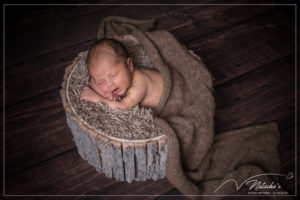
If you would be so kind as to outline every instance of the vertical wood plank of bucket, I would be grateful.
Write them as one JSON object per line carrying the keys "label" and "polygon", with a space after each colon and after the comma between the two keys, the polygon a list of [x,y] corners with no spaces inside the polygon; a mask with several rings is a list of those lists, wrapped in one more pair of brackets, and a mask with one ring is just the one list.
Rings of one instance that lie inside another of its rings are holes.
{"label": "vertical wood plank of bucket", "polygon": [[70,128],[73,135],[73,138],[76,145],[78,151],[81,157],[94,167],[95,167],[98,172],[101,172],[102,168],[100,159],[98,151],[97,144],[94,138],[80,128],[77,122],[74,120],[68,115],[67,116],[67,122]]}
{"label": "vertical wood plank of bucket", "polygon": [[73,134],[73,139],[76,145],[78,152],[82,159],[86,160],[86,158],[84,150],[84,140],[83,140],[81,135],[79,129],[78,125],[74,122],[68,114],[67,115],[67,123],[71,130],[72,136]]}
{"label": "vertical wood plank of bucket", "polygon": [[147,144],[147,179],[151,179],[156,180],[158,179],[159,171],[159,156],[158,152],[159,152],[158,148],[158,144],[157,141],[148,141]]}
{"label": "vertical wood plank of bucket", "polygon": [[122,146],[121,142],[114,141],[110,140],[110,142],[112,145],[113,165],[113,175],[116,180],[124,181],[124,170],[123,161],[122,150]]}
{"label": "vertical wood plank of bucket", "polygon": [[100,149],[101,155],[100,153],[102,164],[102,170],[105,175],[109,178],[111,178],[113,177],[112,166],[113,162],[112,164],[112,145],[113,144],[109,143],[109,139],[104,137],[98,137],[97,141],[98,147],[99,151]]}
{"label": "vertical wood plank of bucket", "polygon": [[87,147],[88,151],[87,159],[88,163],[95,167],[98,172],[102,172],[102,162],[101,162],[99,153],[98,148],[97,142],[95,138],[89,135],[90,143],[91,144],[90,147]]}
{"label": "vertical wood plank of bucket", "polygon": [[124,165],[125,175],[125,179],[128,183],[132,183],[135,177],[135,168],[134,151],[134,146],[127,143],[123,143],[122,148],[123,146],[123,157]]}
{"label": "vertical wood plank of bucket", "polygon": [[167,157],[168,150],[167,146],[167,142],[166,137],[164,137],[158,141],[159,147],[160,162],[159,177],[159,178],[163,178],[165,177],[165,173]]}
{"label": "vertical wood plank of bucket", "polygon": [[138,143],[140,144],[135,144],[135,157],[136,175],[135,180],[138,181],[146,181],[147,175],[146,177],[147,173],[146,162],[147,162],[146,153],[146,143]]}

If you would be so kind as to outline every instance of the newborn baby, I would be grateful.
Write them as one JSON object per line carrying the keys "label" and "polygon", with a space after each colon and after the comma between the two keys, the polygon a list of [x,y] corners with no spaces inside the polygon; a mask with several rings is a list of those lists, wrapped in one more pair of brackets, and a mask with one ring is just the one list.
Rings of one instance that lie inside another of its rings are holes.
{"label": "newborn baby", "polygon": [[135,68],[129,55],[126,49],[119,41],[111,39],[102,39],[95,42],[91,47],[88,53],[87,62],[88,70],[91,77],[90,86],[85,86],[81,94],[80,100],[84,100],[92,102],[101,102],[105,103],[112,108],[126,109],[139,105],[145,107],[155,108],[158,104],[163,91],[163,80],[161,75],[158,71],[147,69],[143,69]]}

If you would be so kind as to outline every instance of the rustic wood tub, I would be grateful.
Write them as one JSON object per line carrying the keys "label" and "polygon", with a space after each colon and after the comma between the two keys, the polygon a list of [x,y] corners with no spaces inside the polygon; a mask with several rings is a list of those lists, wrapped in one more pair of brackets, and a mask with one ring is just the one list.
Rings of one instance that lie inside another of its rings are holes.
{"label": "rustic wood tub", "polygon": [[[60,93],[62,100],[63,106],[66,112],[67,123],[70,128],[80,156],[96,169],[98,172],[103,173],[108,177],[121,181],[126,181],[130,184],[133,180],[140,181],[145,181],[148,179],[157,180],[165,177],[165,170],[167,155],[167,149],[166,136],[161,133],[158,127],[156,127],[153,121],[152,110],[138,107],[124,111],[119,110],[115,111],[100,103],[96,105],[88,102],[80,102],[79,95],[84,85],[88,85],[88,78],[85,61],[87,52],[81,52],[71,65],[66,68]],[[135,65],[151,67],[151,60],[145,54],[145,53],[133,36],[124,36],[121,38],[116,38],[126,46],[133,59]],[[98,115],[101,113],[109,113],[104,116],[94,118],[88,115]],[[131,122],[136,124],[130,128]],[[137,131],[143,126],[147,127]],[[127,118],[132,119],[127,122]],[[112,123],[116,123],[115,125],[111,126]],[[130,132],[138,132],[138,134]]]}

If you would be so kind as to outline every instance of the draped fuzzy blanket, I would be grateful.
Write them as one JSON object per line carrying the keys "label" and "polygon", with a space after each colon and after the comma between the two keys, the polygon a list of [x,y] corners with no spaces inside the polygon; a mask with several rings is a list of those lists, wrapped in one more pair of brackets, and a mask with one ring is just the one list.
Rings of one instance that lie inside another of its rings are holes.
{"label": "draped fuzzy blanket", "polygon": [[[138,40],[152,60],[155,67],[160,71],[164,81],[164,90],[159,104],[156,108],[154,121],[167,137],[168,149],[166,175],[169,181],[179,190],[190,198],[201,199],[205,197],[198,195],[225,195],[237,193],[238,188],[247,178],[264,173],[279,173],[281,165],[277,148],[280,136],[276,123],[253,126],[214,135],[214,121],[215,101],[214,103],[212,77],[206,66],[202,63],[201,59],[192,55],[168,32],[163,30],[149,31],[153,26],[154,20],[137,20],[115,16],[109,16],[102,21],[99,28],[98,38],[112,38],[116,36],[131,34]],[[264,175],[254,178],[268,184],[276,177]],[[230,179],[235,180],[238,185],[232,182],[223,183]],[[209,199],[218,198],[210,196]]]}

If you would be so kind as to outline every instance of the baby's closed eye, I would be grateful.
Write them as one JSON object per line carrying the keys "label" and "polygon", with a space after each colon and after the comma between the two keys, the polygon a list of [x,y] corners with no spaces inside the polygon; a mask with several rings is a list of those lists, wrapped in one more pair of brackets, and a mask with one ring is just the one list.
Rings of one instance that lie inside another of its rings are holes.
{"label": "baby's closed eye", "polygon": [[116,77],[118,74],[118,72],[117,72],[110,74],[110,77]]}
{"label": "baby's closed eye", "polygon": [[105,82],[105,80],[101,80],[97,83],[100,85],[104,84]]}

